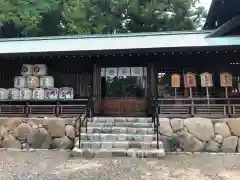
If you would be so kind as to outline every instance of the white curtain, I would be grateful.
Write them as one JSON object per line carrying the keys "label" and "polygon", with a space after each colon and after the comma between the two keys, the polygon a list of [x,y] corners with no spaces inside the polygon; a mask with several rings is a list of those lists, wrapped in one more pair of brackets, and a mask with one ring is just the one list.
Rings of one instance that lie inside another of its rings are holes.
{"label": "white curtain", "polygon": [[141,67],[132,67],[131,70],[131,76],[137,76],[135,77],[143,76],[143,68]]}
{"label": "white curtain", "polygon": [[106,76],[109,77],[113,77],[117,76],[117,68],[106,68]]}
{"label": "white curtain", "polygon": [[120,67],[118,70],[118,76],[123,77],[130,76],[130,68],[128,67]]}

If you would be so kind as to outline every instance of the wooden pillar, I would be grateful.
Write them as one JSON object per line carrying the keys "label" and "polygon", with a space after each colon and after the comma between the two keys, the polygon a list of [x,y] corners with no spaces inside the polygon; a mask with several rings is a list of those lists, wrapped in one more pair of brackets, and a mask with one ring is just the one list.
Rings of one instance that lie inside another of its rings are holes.
{"label": "wooden pillar", "polygon": [[156,97],[157,93],[157,74],[156,65],[154,63],[150,63],[149,65],[148,63],[147,70],[147,77],[148,97],[149,101],[148,99],[148,114],[151,114],[152,112],[152,98],[155,97]]}
{"label": "wooden pillar", "polygon": [[93,69],[93,95],[95,99],[94,104],[94,111],[97,115],[98,114],[101,112],[101,68],[98,64],[94,64]]}

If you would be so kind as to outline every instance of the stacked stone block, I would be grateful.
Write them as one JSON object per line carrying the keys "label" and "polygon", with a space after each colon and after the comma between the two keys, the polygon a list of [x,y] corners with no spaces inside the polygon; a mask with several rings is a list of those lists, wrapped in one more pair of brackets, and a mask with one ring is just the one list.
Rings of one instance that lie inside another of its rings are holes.
{"label": "stacked stone block", "polygon": [[211,119],[198,117],[194,118],[188,118],[184,119],[178,118],[168,119],[170,118],[160,118],[159,128],[160,134],[160,149],[157,151],[157,145],[156,136],[154,132],[153,124],[150,118],[93,118],[88,124],[88,130],[86,134],[85,127],[82,127],[81,134],[80,149],[78,138],[78,125],[75,118],[12,118],[0,117],[0,148],[19,149],[25,150],[36,149],[72,149],[73,156],[98,157],[126,156],[133,157],[160,157],[164,156],[164,148],[166,152],[171,148],[172,138],[176,139],[178,143],[176,148],[171,151],[196,152],[240,152],[240,118],[231,118]]}
{"label": "stacked stone block", "polygon": [[34,149],[72,149],[75,137],[75,119],[71,118],[0,118],[0,148],[10,148],[27,150]]}
{"label": "stacked stone block", "polygon": [[178,143],[178,147],[172,151],[195,152],[229,152],[231,153],[240,152],[240,118],[230,118],[212,119],[197,117],[194,118],[188,118],[184,119],[176,118],[171,119],[165,118],[160,118],[160,132],[161,136],[160,136],[166,151],[172,147],[171,145],[172,139],[176,139]]}

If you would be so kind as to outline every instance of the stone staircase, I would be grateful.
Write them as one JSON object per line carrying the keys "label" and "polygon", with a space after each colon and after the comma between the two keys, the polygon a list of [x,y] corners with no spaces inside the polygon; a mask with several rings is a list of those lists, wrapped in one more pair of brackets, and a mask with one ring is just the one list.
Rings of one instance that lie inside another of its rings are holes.
{"label": "stone staircase", "polygon": [[152,122],[151,118],[124,118],[102,117],[93,117],[92,121],[88,121],[87,134],[84,126],[81,131],[81,135],[80,148],[79,147],[79,136],[75,140],[75,146],[72,152],[73,156],[90,158],[94,157],[98,158],[107,157],[138,157],[142,158],[147,157],[164,157],[165,153],[162,142],[159,142],[159,149],[157,149],[157,137],[154,133],[154,126]]}

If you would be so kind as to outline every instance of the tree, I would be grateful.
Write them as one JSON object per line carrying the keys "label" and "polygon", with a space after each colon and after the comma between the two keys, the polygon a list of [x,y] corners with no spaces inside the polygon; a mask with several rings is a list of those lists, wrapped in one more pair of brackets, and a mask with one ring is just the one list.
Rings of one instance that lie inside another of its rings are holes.
{"label": "tree", "polygon": [[[99,11],[92,11],[91,13],[94,20],[91,24],[95,26],[99,26],[102,27],[100,32],[105,34],[108,33],[117,33],[140,32],[157,32],[162,31],[185,30],[191,30],[195,29],[201,25],[202,19],[206,16],[206,12],[203,7],[196,7],[197,0],[106,0],[102,1],[96,0],[90,0],[92,5]],[[98,31],[93,31],[91,32],[95,33]]]}
{"label": "tree", "polygon": [[43,13],[42,15],[42,19],[40,23],[39,22],[38,31],[38,36],[59,36],[64,35],[64,31],[62,27],[61,26],[62,18],[60,4],[61,4],[60,1],[56,2],[57,3],[53,5],[48,11]]}
{"label": "tree", "polygon": [[0,36],[3,37],[49,36],[70,35],[93,34],[110,34],[117,33],[140,32],[153,32],[179,30],[191,30],[198,27],[204,14],[204,9],[195,7],[196,0],[100,0],[31,0],[2,0],[0,3]]}
{"label": "tree", "polygon": [[196,0],[135,0],[126,0],[122,6],[122,7],[126,7],[121,11],[125,14],[123,16],[125,19],[125,29],[129,32],[153,32],[166,31],[187,30],[192,30],[199,26],[200,21],[205,14],[204,8],[196,8]]}
{"label": "tree", "polygon": [[[91,26],[88,22],[86,18],[86,13],[85,9],[90,7],[88,0],[40,0],[42,1],[34,0],[4,0],[0,2],[0,12],[1,32],[1,36],[4,37],[15,36],[19,37],[26,36],[40,36],[53,35],[76,34],[88,34]],[[13,33],[7,34],[4,32],[11,32],[13,28],[17,32]]]}
{"label": "tree", "polygon": [[39,29],[39,25],[43,18],[44,13],[49,11],[50,10],[52,5],[55,4],[55,0],[40,0],[42,1],[34,0],[2,0],[0,3],[0,21],[2,26],[5,26],[5,24],[14,24],[15,28],[19,31],[20,31],[19,36],[34,36],[38,35]]}
{"label": "tree", "polygon": [[89,21],[88,12],[90,8],[91,10],[91,2],[88,0],[69,0],[67,1],[63,1],[62,4],[62,15],[63,19],[62,23],[62,27],[64,30],[65,34],[71,34],[69,35],[75,34],[73,35],[80,34],[89,34],[90,32],[91,25]]}
{"label": "tree", "polygon": [[115,0],[105,0],[101,1],[97,0],[90,0],[92,5],[93,5],[94,9],[90,14],[91,14],[91,22],[92,26],[91,33],[96,34],[94,33],[109,34],[117,33],[121,32],[121,30],[123,26],[123,17],[122,17],[124,9],[119,9],[121,0],[113,1]]}

